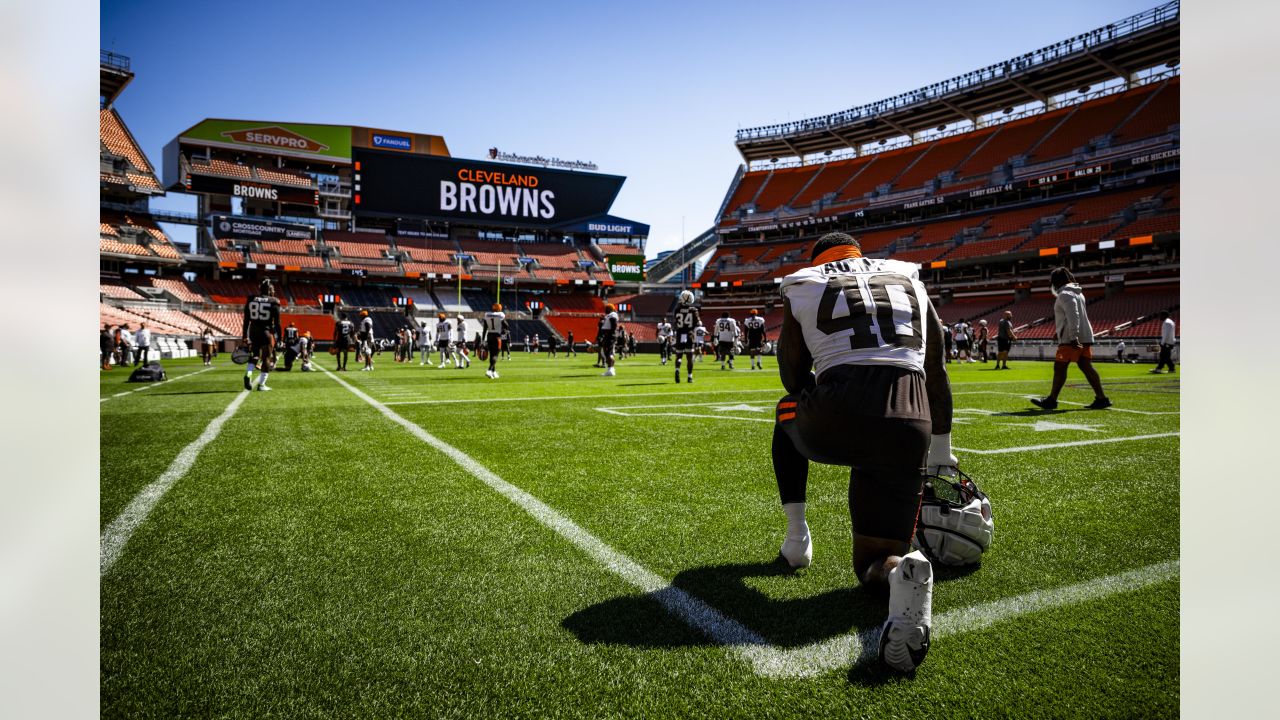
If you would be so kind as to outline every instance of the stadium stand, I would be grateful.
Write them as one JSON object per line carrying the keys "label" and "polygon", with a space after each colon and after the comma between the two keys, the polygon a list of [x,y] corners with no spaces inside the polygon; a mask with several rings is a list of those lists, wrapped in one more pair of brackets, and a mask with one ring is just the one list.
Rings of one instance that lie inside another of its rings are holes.
{"label": "stadium stand", "polygon": [[144,296],[131,287],[117,281],[107,281],[105,280],[100,282],[100,295],[107,297],[125,300],[141,300]]}
{"label": "stadium stand", "polygon": [[207,325],[215,330],[221,336],[237,338],[241,336],[243,315],[241,312],[206,310],[193,310],[188,313],[199,322]]}
{"label": "stadium stand", "polygon": [[152,286],[161,290],[176,298],[179,302],[190,303],[201,303],[206,302],[206,297],[199,292],[193,285],[183,280],[153,277],[150,280]]}

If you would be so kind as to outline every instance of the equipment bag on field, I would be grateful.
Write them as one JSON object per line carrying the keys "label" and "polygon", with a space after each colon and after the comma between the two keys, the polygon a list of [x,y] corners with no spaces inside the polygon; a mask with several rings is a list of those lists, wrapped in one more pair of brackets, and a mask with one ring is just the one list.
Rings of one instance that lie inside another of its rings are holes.
{"label": "equipment bag on field", "polygon": [[129,377],[128,382],[156,382],[166,380],[167,376],[161,365],[157,362],[150,362],[145,365],[136,368]]}

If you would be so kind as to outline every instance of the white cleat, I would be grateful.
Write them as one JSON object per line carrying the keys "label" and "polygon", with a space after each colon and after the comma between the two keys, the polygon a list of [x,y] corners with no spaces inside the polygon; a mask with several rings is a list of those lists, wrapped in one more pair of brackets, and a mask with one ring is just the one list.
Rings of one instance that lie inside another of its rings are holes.
{"label": "white cleat", "polygon": [[899,566],[889,574],[889,614],[881,630],[878,655],[882,662],[891,668],[906,673],[913,672],[924,660],[930,645],[931,605],[933,573],[929,560],[918,550],[903,556]]}
{"label": "white cleat", "polygon": [[616,375],[614,367],[610,367],[605,370],[605,372],[601,375],[607,377],[612,377]]}
{"label": "white cleat", "polygon": [[499,377],[499,373],[495,370],[492,375],[493,380],[494,379],[498,379]]}
{"label": "white cleat", "polygon": [[780,554],[793,569],[805,568],[811,565],[812,559],[812,544],[811,537],[806,528],[804,534],[799,537],[792,537],[789,533],[780,549]]}
{"label": "white cleat", "polygon": [[257,386],[257,390],[260,391],[269,391],[273,389],[268,386],[264,384],[260,384],[258,385]]}

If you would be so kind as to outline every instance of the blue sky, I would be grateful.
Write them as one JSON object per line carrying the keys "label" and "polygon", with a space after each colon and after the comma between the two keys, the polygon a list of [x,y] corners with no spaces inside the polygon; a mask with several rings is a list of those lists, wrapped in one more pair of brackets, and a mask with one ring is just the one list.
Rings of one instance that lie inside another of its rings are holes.
{"label": "blue sky", "polygon": [[[206,117],[363,125],[444,135],[454,156],[480,158],[493,146],[512,152],[596,161],[601,171],[628,177],[612,212],[652,225],[647,254],[678,247],[682,239],[709,228],[740,160],[733,143],[736,129],[824,114],[897,94],[1035,49],[1154,6],[1154,0],[1079,0],[1067,3],[843,2],[780,3],[600,2],[267,2],[250,3],[102,2],[101,47],[131,57],[136,78],[115,105],[153,163],[160,165],[162,147],[180,131]],[[194,211],[192,199],[171,195],[154,205]],[[190,239],[188,228],[173,231],[180,242]]]}

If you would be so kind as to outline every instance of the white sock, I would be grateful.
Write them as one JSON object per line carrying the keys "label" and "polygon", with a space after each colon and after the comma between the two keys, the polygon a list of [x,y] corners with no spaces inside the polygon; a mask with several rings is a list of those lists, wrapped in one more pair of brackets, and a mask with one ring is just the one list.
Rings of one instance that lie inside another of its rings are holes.
{"label": "white sock", "polygon": [[783,509],[788,521],[787,537],[799,539],[808,534],[809,530],[805,519],[806,503],[803,502],[783,504]]}
{"label": "white sock", "polygon": [[258,386],[262,386],[266,384],[269,372],[264,372],[259,375],[258,381]]}
{"label": "white sock", "polygon": [[254,362],[250,361],[247,365],[246,377],[251,377],[255,370],[256,366]]}

